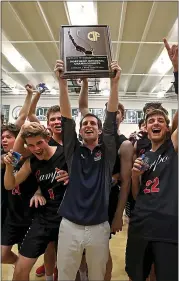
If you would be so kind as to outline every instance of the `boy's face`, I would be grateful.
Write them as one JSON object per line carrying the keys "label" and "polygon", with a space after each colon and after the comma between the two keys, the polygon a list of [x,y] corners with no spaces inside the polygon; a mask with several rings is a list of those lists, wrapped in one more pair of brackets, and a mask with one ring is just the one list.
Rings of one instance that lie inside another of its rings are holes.
{"label": "boy's face", "polygon": [[15,137],[13,133],[7,130],[3,132],[1,137],[1,141],[4,152],[6,152],[6,153],[10,151],[13,147],[15,142]]}
{"label": "boy's face", "polygon": [[26,143],[30,152],[40,160],[44,160],[46,158],[47,154],[47,150],[49,146],[48,144],[49,138],[43,138],[43,137],[39,135],[40,136],[30,137],[26,138]]}
{"label": "boy's face", "polygon": [[158,143],[164,140],[166,136],[166,134],[169,130],[169,129],[167,125],[166,121],[163,115],[159,114],[156,114],[151,116],[147,119],[146,128],[147,128],[148,136],[150,140],[156,143]]}
{"label": "boy's face", "polygon": [[100,133],[101,133],[101,130],[99,130],[98,125],[98,121],[95,117],[91,116],[88,116],[83,119],[82,125],[80,129],[80,134],[83,140],[87,143],[95,142],[98,138]]}
{"label": "boy's face", "polygon": [[61,121],[61,115],[60,111],[58,112],[50,113],[48,123],[48,125],[52,132],[52,134],[60,134],[62,132]]}

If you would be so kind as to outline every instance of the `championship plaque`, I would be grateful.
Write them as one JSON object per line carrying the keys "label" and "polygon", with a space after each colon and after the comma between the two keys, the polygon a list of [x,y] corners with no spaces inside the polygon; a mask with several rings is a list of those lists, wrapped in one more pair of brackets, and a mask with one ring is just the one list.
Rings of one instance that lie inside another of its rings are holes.
{"label": "championship plaque", "polygon": [[64,73],[63,77],[68,79],[79,78],[101,78],[114,77],[115,73],[110,71],[109,67],[111,63],[112,59],[111,50],[111,43],[109,30],[109,26],[105,25],[89,25],[87,26],[61,26],[61,33],[60,38],[61,46],[60,50],[61,54],[61,58],[64,62]]}

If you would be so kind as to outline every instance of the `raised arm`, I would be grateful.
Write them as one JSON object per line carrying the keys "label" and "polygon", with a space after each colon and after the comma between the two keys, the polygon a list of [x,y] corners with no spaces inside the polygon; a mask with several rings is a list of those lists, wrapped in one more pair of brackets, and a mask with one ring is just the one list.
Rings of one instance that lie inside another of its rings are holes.
{"label": "raised arm", "polygon": [[111,63],[111,70],[116,72],[116,73],[115,77],[110,79],[110,94],[109,99],[107,105],[107,111],[110,112],[117,112],[118,108],[118,94],[119,82],[121,73],[121,69],[117,63],[116,61],[115,61]]}
{"label": "raised arm", "polygon": [[172,134],[178,127],[178,110],[177,110],[173,118],[171,130]]}
{"label": "raised arm", "polygon": [[13,158],[11,152],[10,152],[4,157],[4,161],[6,165],[6,167],[4,179],[4,183],[5,187],[7,190],[11,190],[21,183],[27,179],[27,178],[31,173],[30,163],[29,159],[25,161],[25,162],[19,171],[14,175],[13,171],[14,169],[13,165],[12,167],[12,162]]}
{"label": "raised arm", "polygon": [[19,113],[18,119],[16,120],[15,125],[19,127],[20,128],[24,122],[25,122],[28,115],[30,106],[33,93],[33,89],[32,85],[28,84],[25,86],[27,93],[27,94],[23,105]]}
{"label": "raised arm", "polygon": [[176,152],[178,152],[178,127],[173,133],[171,137],[173,144],[174,147]]}
{"label": "raised arm", "polygon": [[166,38],[163,39],[165,47],[168,53],[168,55],[172,63],[173,67],[175,82],[174,80],[175,93],[178,94],[178,45],[173,45],[170,47]]}
{"label": "raised arm", "polygon": [[40,98],[41,93],[37,91],[32,99],[28,115],[28,118],[30,122],[36,122],[40,123],[40,122],[37,117],[36,114],[36,110],[37,104]]}
{"label": "raised arm", "polygon": [[23,154],[21,155],[25,158],[31,155],[31,153],[27,147],[25,147],[25,142],[23,138],[21,136],[23,132],[25,127],[30,123],[28,122],[26,122],[26,123],[22,125],[19,133],[15,140],[13,148],[13,151],[15,151],[21,154]]}
{"label": "raised arm", "polygon": [[72,117],[71,108],[69,99],[67,82],[66,80],[61,78],[62,74],[63,74],[64,64],[62,61],[58,60],[56,63],[55,69],[54,70],[59,83],[60,104],[60,108],[62,117],[62,128],[63,144],[65,156],[70,174],[70,168],[71,158],[73,154],[77,141],[77,137],[76,132],[74,119],[73,121]]}
{"label": "raised arm", "polygon": [[[116,71],[116,76],[113,78],[111,78],[110,87],[110,94],[109,99],[107,105],[107,109],[104,123],[103,128],[103,138],[104,142],[109,141],[110,141],[110,137],[109,139],[108,136],[114,136],[117,132],[116,120],[116,116],[118,108],[118,92],[119,82],[121,71],[121,70],[117,63],[116,62],[112,62],[111,67],[112,71]],[[108,144],[107,142],[106,145]]]}
{"label": "raised arm", "polygon": [[115,77],[111,79],[111,88],[109,100],[107,105],[107,109],[105,119],[103,126],[103,142],[105,146],[106,154],[106,161],[109,162],[110,168],[110,170],[111,174],[115,163],[117,152],[116,143],[117,127],[116,122],[116,118],[118,107],[118,88],[121,70],[117,63],[113,62],[111,66],[112,71],[116,71],[116,75]]}
{"label": "raised arm", "polygon": [[81,88],[79,98],[79,109],[83,117],[84,116],[88,113],[89,113],[88,102],[88,80],[89,79],[85,78],[81,81]]}
{"label": "raised arm", "polygon": [[62,116],[67,118],[72,119],[71,107],[68,92],[68,87],[67,80],[61,78],[64,70],[64,65],[63,61],[59,60],[57,60],[56,63],[54,71],[55,71],[56,76],[58,80],[59,85],[60,97],[60,106],[61,114]]}

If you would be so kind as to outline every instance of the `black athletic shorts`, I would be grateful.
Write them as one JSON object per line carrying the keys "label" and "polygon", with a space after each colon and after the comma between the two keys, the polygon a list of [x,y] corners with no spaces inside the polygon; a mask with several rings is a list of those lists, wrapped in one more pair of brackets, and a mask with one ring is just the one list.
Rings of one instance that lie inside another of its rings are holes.
{"label": "black athletic shorts", "polygon": [[29,258],[37,258],[41,255],[44,254],[47,247],[50,242],[58,241],[59,225],[55,228],[50,225],[43,224],[39,219],[40,218],[35,218],[32,222],[32,223],[21,245],[19,253],[23,256]]}
{"label": "black athletic shorts", "polygon": [[154,264],[155,272],[157,281],[178,281],[178,247],[177,243],[159,242],[150,242],[146,240],[132,237],[130,239],[128,238],[126,250],[126,271],[129,277],[133,281],[145,281],[148,276],[149,276],[151,269],[152,264]]}
{"label": "black athletic shorts", "polygon": [[15,223],[11,218],[11,217],[7,215],[6,219],[3,226],[1,240],[1,245],[5,246],[9,246],[17,244],[21,244],[31,224],[31,220],[24,222],[24,221],[20,224],[21,223],[15,224]]}

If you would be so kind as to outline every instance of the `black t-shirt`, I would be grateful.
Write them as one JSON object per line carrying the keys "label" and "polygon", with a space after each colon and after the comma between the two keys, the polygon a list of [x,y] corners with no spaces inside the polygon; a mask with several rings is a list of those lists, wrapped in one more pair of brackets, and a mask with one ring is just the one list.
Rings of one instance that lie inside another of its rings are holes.
{"label": "black t-shirt", "polygon": [[[25,225],[29,225],[29,224],[32,219],[34,209],[33,207],[29,207],[30,201],[34,194],[37,190],[38,186],[36,178],[31,174],[26,180],[12,190],[7,191],[8,193],[8,216],[10,220],[10,223],[13,224],[18,225],[16,224]],[[14,175],[20,169],[24,162],[25,161],[23,161],[16,166],[14,170]]]}
{"label": "black t-shirt", "polygon": [[52,137],[48,143],[50,146],[63,146],[57,142],[56,142]]}
{"label": "black t-shirt", "polygon": [[66,186],[61,183],[57,182],[55,178],[56,178],[57,174],[56,168],[62,169],[67,171],[67,166],[65,162],[65,159],[63,151],[63,147],[59,145],[56,150],[53,156],[48,160],[39,160],[33,156],[30,161],[31,168],[33,175],[35,175],[42,194],[46,200],[46,205],[42,206],[43,207],[38,208],[38,214],[40,218],[41,222],[49,227],[58,227],[61,220],[60,216],[57,213],[59,207],[64,196],[66,190]]}
{"label": "black t-shirt", "polygon": [[129,234],[140,236],[151,241],[157,241],[178,242],[178,154],[175,152],[172,141],[169,139],[155,152],[150,151],[146,153],[146,157],[148,157],[149,163],[149,168],[142,176],[141,180],[142,180],[139,193],[136,200],[136,204],[130,221],[129,230]]}
{"label": "black t-shirt", "polygon": [[148,138],[147,134],[144,134],[142,138],[138,140],[137,141],[137,146],[136,153],[137,157],[142,156],[140,155],[144,154],[151,149],[151,142]]}

